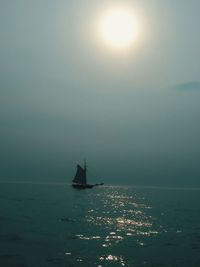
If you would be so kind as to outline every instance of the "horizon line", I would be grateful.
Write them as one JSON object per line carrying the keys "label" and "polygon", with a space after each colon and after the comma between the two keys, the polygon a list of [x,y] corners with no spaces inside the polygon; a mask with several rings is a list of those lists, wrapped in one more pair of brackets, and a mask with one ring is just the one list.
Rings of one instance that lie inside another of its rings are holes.
{"label": "horizon line", "polygon": [[[181,190],[196,191],[200,191],[200,187],[196,187],[170,186],[151,185],[143,185],[125,184],[104,184],[103,187],[130,187],[138,189],[152,189],[171,190]],[[39,182],[31,181],[10,181],[0,180],[0,184],[23,184],[42,185],[66,185],[70,186],[72,184],[68,182],[51,182],[43,181]]]}

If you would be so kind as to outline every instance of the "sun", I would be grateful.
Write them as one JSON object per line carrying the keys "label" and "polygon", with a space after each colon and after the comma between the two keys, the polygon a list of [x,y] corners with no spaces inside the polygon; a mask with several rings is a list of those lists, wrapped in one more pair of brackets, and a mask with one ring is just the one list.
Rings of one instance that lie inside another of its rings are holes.
{"label": "sun", "polygon": [[106,11],[100,19],[99,28],[100,35],[104,42],[112,47],[117,48],[126,48],[130,46],[131,46],[135,39],[136,33],[136,22],[133,15],[128,9],[120,8],[117,8]]}

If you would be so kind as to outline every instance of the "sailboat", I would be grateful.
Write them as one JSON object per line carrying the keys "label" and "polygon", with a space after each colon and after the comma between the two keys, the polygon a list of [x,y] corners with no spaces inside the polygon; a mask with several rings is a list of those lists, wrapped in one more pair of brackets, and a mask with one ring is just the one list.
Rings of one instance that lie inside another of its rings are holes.
{"label": "sailboat", "polygon": [[75,188],[82,189],[93,188],[95,186],[103,185],[103,183],[99,184],[88,184],[87,181],[87,174],[86,176],[87,170],[87,166],[85,161],[84,163],[84,167],[82,168],[78,163],[77,168],[77,169],[74,179],[72,181],[72,186]]}

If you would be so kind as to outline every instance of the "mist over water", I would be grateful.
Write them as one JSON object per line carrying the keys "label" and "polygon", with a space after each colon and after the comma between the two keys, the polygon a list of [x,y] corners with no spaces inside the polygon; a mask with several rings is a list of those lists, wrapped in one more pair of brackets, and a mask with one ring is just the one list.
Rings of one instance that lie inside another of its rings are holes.
{"label": "mist over water", "polygon": [[[200,126],[199,122],[200,106],[200,63],[199,59],[200,49],[200,14],[200,1],[195,0],[187,1],[180,0],[172,1],[135,1],[127,0],[117,4],[114,0],[88,1],[79,0],[73,1],[59,0],[11,1],[1,0],[0,5],[0,34],[1,38],[0,55],[0,148],[0,178],[9,181],[17,181],[21,179],[25,181],[42,180],[54,182],[58,179],[63,182],[74,174],[74,167],[86,158],[89,166],[107,183],[115,183],[170,186],[200,186]],[[99,15],[118,4],[130,6],[138,21],[138,38],[130,49],[123,53],[110,51],[96,36]]]}
{"label": "mist over water", "polygon": [[0,266],[6,266],[40,267],[55,266],[67,267],[96,266],[100,267],[113,266],[150,266],[198,266],[200,262],[200,196],[198,190],[181,190],[157,188],[137,188],[125,186],[106,186],[89,190],[76,190],[65,184],[7,184],[2,182],[0,192],[0,230]]}

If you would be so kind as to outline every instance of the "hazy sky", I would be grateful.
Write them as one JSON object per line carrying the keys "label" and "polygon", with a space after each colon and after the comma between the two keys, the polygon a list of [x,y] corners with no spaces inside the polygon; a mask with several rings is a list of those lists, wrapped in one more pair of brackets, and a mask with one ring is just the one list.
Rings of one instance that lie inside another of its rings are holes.
{"label": "hazy sky", "polygon": [[[91,172],[90,181],[95,182],[101,180],[105,183],[179,185],[200,186],[200,59],[200,0],[138,0],[134,1],[82,0],[71,1],[63,0],[0,0],[0,145],[1,149],[0,160],[0,180],[47,181],[71,181],[77,163],[82,163],[86,157]],[[97,33],[96,25],[100,14],[109,7],[121,4],[130,6],[138,20],[138,34],[132,47],[123,51],[113,51],[102,42]]]}

